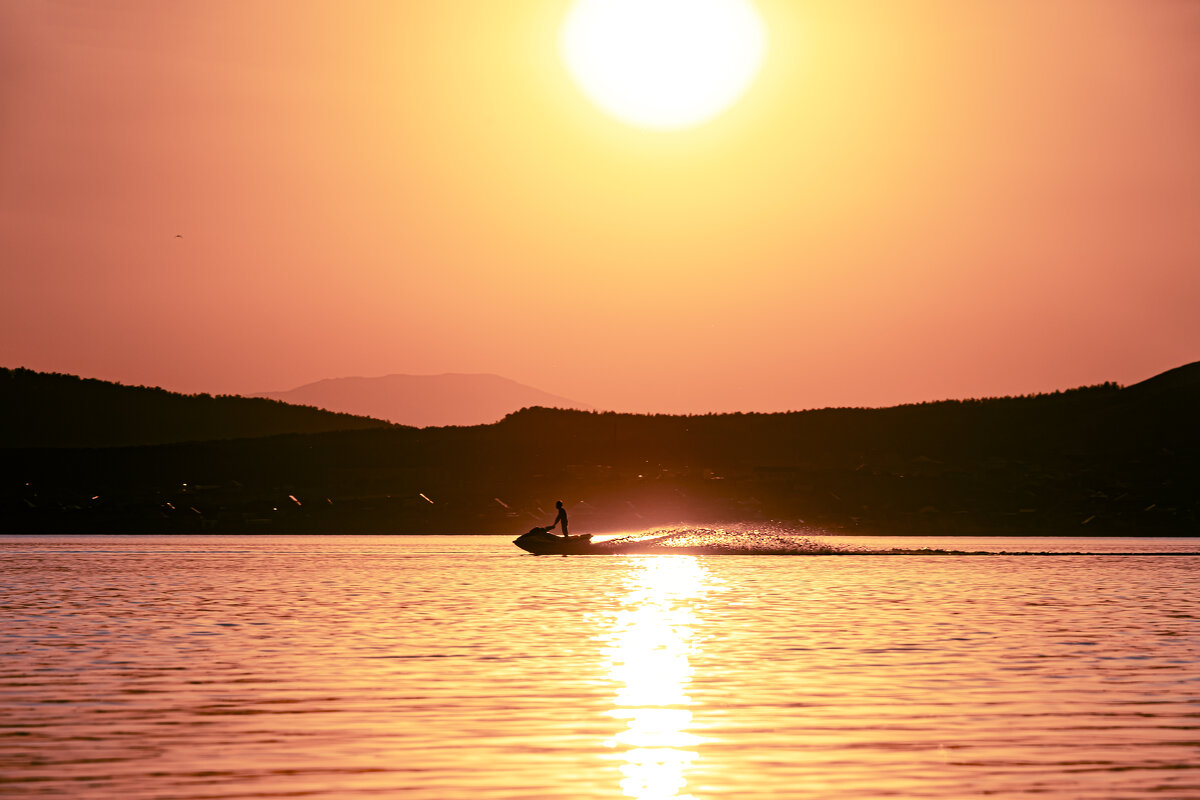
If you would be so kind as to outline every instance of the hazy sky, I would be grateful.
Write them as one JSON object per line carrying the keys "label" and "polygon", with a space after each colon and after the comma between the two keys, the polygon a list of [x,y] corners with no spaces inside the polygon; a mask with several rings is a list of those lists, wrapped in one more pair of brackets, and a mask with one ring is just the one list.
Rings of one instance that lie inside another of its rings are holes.
{"label": "hazy sky", "polygon": [[774,410],[1031,392],[1110,380],[1132,382],[1200,357],[1200,3],[1193,0],[759,0],[770,42],[762,74],[741,102],[707,126],[651,133],[614,120],[588,102],[560,64],[557,39],[567,0],[0,0],[0,363],[190,391],[253,392],[288,388],[329,376],[489,371],[603,408],[643,411]]}

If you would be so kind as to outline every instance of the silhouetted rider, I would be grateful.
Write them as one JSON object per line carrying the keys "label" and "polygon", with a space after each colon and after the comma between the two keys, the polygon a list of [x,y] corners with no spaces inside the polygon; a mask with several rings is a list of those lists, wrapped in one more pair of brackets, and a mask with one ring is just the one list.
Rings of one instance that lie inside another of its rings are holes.
{"label": "silhouetted rider", "polygon": [[568,538],[568,520],[566,511],[561,500],[556,502],[557,515],[553,523],[546,529],[548,533],[561,523],[563,538]]}

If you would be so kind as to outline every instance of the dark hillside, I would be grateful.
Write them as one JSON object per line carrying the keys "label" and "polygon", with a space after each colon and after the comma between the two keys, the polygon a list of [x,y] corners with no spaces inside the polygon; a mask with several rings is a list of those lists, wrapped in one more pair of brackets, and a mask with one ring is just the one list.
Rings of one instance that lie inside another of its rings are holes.
{"label": "dark hillside", "polygon": [[1156,391],[1110,384],[1045,395],[923,404],[881,409],[829,409],[781,414],[651,416],[528,408],[492,425],[464,428],[400,428],[104,450],[9,450],[0,469],[0,521],[13,531],[414,532],[519,532],[551,520],[554,499],[567,501],[575,531],[590,531],[670,523],[770,520],[865,533],[1098,535],[1200,535],[1200,385],[1184,381]]}
{"label": "dark hillside", "polygon": [[387,427],[391,423],[263,399],[230,396],[182,395],[158,388],[138,387],[69,375],[0,368],[0,447],[102,447],[158,444],[178,442]]}
{"label": "dark hillside", "polygon": [[1200,433],[1200,362],[1194,362],[1122,389],[1113,402],[1086,421],[1086,430],[1092,439],[1134,451],[1149,442],[1159,442],[1166,448],[1195,451]]}

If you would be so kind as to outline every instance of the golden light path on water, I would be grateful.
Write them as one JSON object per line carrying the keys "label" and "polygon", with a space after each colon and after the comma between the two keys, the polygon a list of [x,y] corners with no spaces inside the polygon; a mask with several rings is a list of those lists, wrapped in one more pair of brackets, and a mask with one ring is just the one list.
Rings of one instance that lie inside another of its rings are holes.
{"label": "golden light path on water", "polygon": [[607,670],[615,686],[614,707],[608,714],[626,726],[603,743],[622,760],[620,785],[625,795],[640,800],[660,800],[664,798],[692,798],[691,794],[680,794],[686,788],[688,767],[699,758],[698,748],[704,740],[688,730],[692,723],[691,700],[687,692],[693,675],[689,657],[696,652],[696,617],[692,602],[712,587],[705,568],[692,556],[654,556],[638,559],[630,589],[614,612],[603,615],[605,624],[601,637]]}
{"label": "golden light path on water", "polygon": [[[0,536],[0,794],[7,800],[57,797],[87,800],[306,798],[318,800],[611,800],[622,797],[646,800],[850,800],[1044,797],[1056,800],[1199,798],[1200,618],[1195,541],[1070,539],[842,540],[854,546],[989,550],[994,556],[755,557],[665,554],[556,558],[525,557],[502,537],[50,537]],[[999,554],[1034,550],[1084,554],[1056,558]]]}

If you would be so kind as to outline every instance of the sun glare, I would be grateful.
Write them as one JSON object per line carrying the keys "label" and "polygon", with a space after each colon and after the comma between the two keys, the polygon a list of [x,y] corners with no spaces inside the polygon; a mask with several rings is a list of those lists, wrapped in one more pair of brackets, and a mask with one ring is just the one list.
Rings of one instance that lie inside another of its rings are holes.
{"label": "sun glare", "polygon": [[607,615],[611,627],[604,637],[610,675],[617,690],[610,716],[626,726],[604,743],[622,759],[620,785],[626,796],[640,800],[694,800],[693,795],[679,793],[687,786],[687,771],[699,757],[698,748],[705,740],[687,730],[694,724],[687,690],[693,676],[688,656],[697,652],[693,627],[698,620],[693,606],[702,594],[713,589],[707,571],[690,556],[658,556],[635,561],[634,581],[619,610]]}
{"label": "sun glare", "polygon": [[567,15],[561,38],[562,55],[570,73],[586,95],[601,108],[630,124],[653,129],[677,129],[702,124],[725,110],[746,92],[761,67],[766,45],[766,29],[762,19],[750,0],[577,0]]}

